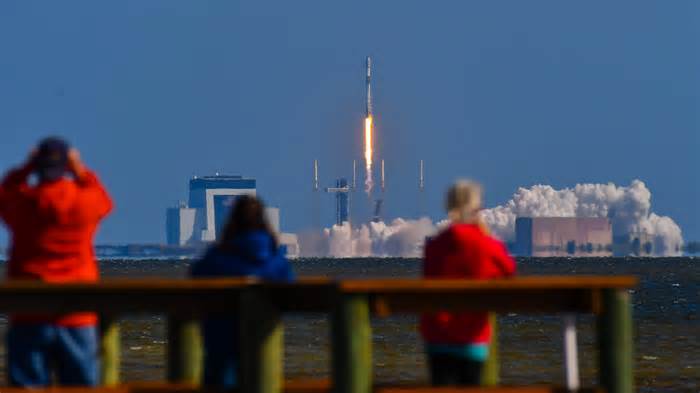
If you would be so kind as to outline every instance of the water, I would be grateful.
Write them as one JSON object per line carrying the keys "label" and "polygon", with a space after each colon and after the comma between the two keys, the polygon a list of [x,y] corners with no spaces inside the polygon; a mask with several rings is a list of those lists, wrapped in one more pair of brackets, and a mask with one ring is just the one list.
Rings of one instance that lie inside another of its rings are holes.
{"label": "water", "polygon": [[[637,387],[640,392],[700,391],[700,258],[579,258],[519,259],[519,274],[528,275],[589,274],[617,274],[634,275],[640,278],[640,285],[633,293],[635,330]],[[501,370],[502,384],[521,384],[562,383],[560,319],[555,316],[510,315],[500,316]],[[427,381],[426,366],[415,317],[393,317],[373,320],[375,373],[377,382],[423,383]],[[285,316],[286,374],[292,378],[312,378],[327,377],[329,360],[328,326],[325,315],[306,314]],[[136,316],[125,319],[122,329],[123,361],[123,379],[127,381],[164,380],[165,326],[163,316]],[[420,271],[420,259],[368,259],[304,259],[293,261],[294,267],[300,276],[359,277],[417,277]],[[104,277],[184,277],[190,263],[186,260],[135,261],[101,261]],[[583,386],[594,386],[597,380],[594,318],[582,315],[579,319],[579,348]]]}

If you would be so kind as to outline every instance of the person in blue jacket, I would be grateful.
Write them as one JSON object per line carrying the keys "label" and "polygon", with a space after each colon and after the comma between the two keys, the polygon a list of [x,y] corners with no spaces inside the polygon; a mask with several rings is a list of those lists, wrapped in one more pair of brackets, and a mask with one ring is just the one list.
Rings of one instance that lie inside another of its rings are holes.
{"label": "person in blue jacket", "polygon": [[[265,217],[265,208],[261,200],[252,196],[241,196],[236,200],[228,221],[218,242],[209,248],[204,257],[193,264],[190,272],[192,277],[254,277],[266,280],[292,282],[295,277],[287,258],[285,247],[279,245],[274,232]],[[202,322],[202,332],[205,350],[203,383],[207,386],[230,388],[238,386],[239,353],[238,346],[238,322],[235,318],[211,316]]]}

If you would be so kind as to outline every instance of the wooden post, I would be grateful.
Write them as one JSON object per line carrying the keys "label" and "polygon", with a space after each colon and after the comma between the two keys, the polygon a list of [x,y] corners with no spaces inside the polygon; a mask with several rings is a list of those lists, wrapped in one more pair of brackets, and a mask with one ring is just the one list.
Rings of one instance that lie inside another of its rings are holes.
{"label": "wooden post", "polygon": [[120,380],[121,349],[120,330],[119,323],[114,319],[103,317],[100,320],[100,352],[101,366],[100,381],[102,386],[115,386],[119,384]]}
{"label": "wooden post", "polygon": [[332,343],[332,365],[333,393],[371,393],[373,381],[372,354],[372,338],[368,297],[364,295],[344,295],[340,294],[332,315],[331,337]]}
{"label": "wooden post", "polygon": [[602,294],[602,312],[598,318],[598,337],[600,358],[599,363],[600,386],[610,393],[630,393],[634,392],[633,367],[633,335],[630,296],[627,290],[621,289],[603,289]]}
{"label": "wooden post", "polygon": [[497,314],[493,313],[489,313],[489,321],[492,327],[492,339],[490,344],[488,357],[483,369],[481,378],[482,382],[482,386],[497,386],[499,383],[500,368],[499,357],[499,334]]}
{"label": "wooden post", "polygon": [[169,317],[168,322],[168,381],[173,382],[197,385],[201,382],[203,350],[198,320],[191,318]]}
{"label": "wooden post", "polygon": [[283,381],[283,352],[284,348],[283,339],[284,332],[279,309],[264,295],[261,289],[252,287],[244,290],[240,299],[240,334],[239,339],[241,351],[240,360],[240,388],[242,393],[278,393],[282,391]]}

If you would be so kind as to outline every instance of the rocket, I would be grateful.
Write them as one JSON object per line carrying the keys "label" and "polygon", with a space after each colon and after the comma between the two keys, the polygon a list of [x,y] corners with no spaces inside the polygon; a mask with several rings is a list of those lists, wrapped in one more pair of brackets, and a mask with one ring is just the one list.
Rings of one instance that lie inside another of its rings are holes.
{"label": "rocket", "polygon": [[366,62],[366,112],[366,116],[364,120],[364,155],[366,171],[365,184],[365,190],[368,195],[370,194],[373,186],[372,172],[373,156],[373,128],[372,121],[373,123],[371,96],[371,58],[367,55]]}
{"label": "rocket", "polygon": [[319,188],[319,183],[318,164],[318,160],[314,160],[313,163],[313,190],[318,192]]}
{"label": "rocket", "polygon": [[366,62],[366,117],[372,117],[371,89],[371,57],[367,55]]}
{"label": "rocket", "polygon": [[419,166],[419,189],[422,193],[423,192],[425,188],[424,169],[424,161],[420,159]]}

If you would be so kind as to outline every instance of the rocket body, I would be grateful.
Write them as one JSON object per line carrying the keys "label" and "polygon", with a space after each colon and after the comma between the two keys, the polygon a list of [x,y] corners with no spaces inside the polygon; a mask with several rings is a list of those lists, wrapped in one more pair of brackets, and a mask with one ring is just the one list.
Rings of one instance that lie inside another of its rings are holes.
{"label": "rocket body", "polygon": [[372,115],[371,89],[371,57],[368,56],[366,59],[366,117],[371,117]]}
{"label": "rocket body", "polygon": [[372,168],[373,164],[373,124],[371,94],[371,59],[368,55],[366,59],[366,108],[366,112],[364,132],[365,148],[364,154],[366,170],[365,186],[365,190],[368,195],[370,195],[373,187]]}

